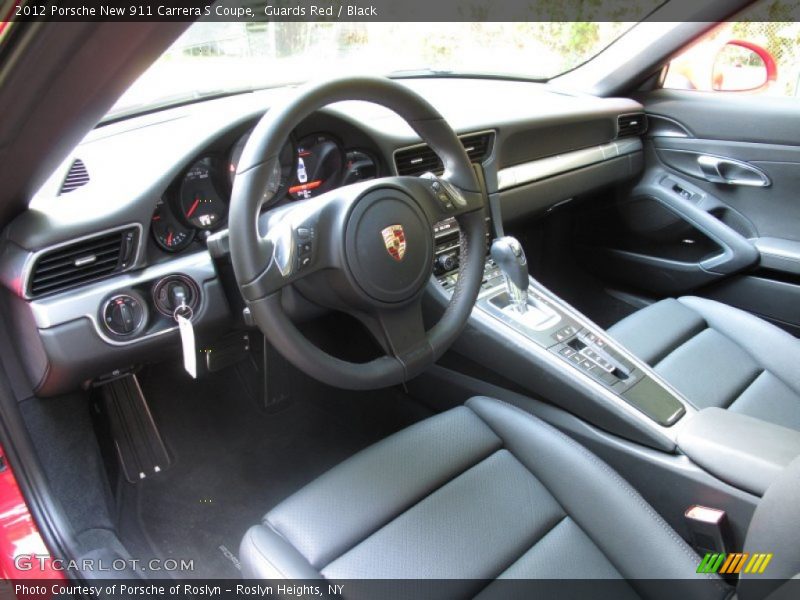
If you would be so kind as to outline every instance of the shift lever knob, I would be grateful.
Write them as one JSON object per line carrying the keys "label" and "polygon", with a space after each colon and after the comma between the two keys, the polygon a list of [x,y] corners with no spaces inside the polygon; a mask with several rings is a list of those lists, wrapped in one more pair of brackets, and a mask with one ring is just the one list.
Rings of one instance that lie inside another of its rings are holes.
{"label": "shift lever knob", "polygon": [[499,238],[495,239],[491,247],[491,257],[508,279],[518,288],[523,291],[526,291],[529,285],[529,276],[526,257],[519,241],[514,238],[509,236]]}
{"label": "shift lever knob", "polygon": [[491,257],[503,273],[511,303],[519,312],[526,312],[528,307],[527,291],[529,284],[529,277],[526,258],[521,245],[515,238],[507,236],[495,239],[491,247]]}

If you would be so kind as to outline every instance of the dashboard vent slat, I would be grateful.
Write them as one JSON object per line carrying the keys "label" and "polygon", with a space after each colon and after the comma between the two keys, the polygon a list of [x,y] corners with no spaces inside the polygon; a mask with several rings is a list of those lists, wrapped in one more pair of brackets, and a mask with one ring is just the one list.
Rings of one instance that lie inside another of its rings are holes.
{"label": "dashboard vent slat", "polygon": [[98,255],[111,253],[118,254],[119,248],[119,244],[117,240],[112,241],[97,245],[79,249],[54,256],[53,258],[47,258],[40,260],[38,272],[47,271],[61,266],[72,265],[76,261],[91,255]]}
{"label": "dashboard vent slat", "polygon": [[[75,267],[70,263],[69,267],[54,271],[42,272],[41,268],[37,273],[36,284],[39,289],[47,282],[55,280],[61,280],[66,277],[73,277]],[[112,269],[119,259],[118,254],[103,258],[98,258],[85,265],[85,269],[80,273],[99,272],[109,268],[110,264]]]}
{"label": "dashboard vent slat", "polygon": [[76,159],[72,164],[63,182],[59,191],[59,196],[73,191],[86,184],[91,180],[87,169],[84,163],[81,159]]}
{"label": "dashboard vent slat", "polygon": [[[431,172],[441,175],[443,171],[443,163],[435,152],[428,146],[424,144],[397,151],[394,156],[395,164],[398,174],[402,176],[418,176],[426,172]],[[471,161],[481,163],[490,156],[494,139],[494,132],[473,134],[458,136],[464,146]]]}
{"label": "dashboard vent slat", "polygon": [[30,296],[37,296],[67,289],[123,271],[131,265],[135,252],[137,231],[134,227],[86,239],[44,252],[36,261],[30,276],[28,290]]}
{"label": "dashboard vent slat", "polygon": [[647,129],[647,116],[643,113],[620,115],[617,120],[617,137],[634,136],[634,135],[639,136],[644,134]]}

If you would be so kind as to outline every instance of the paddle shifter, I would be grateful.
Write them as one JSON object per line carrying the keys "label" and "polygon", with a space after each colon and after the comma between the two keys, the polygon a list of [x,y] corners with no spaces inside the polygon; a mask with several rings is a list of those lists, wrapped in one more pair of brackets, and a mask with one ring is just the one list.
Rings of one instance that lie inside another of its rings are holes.
{"label": "paddle shifter", "polygon": [[491,247],[491,256],[503,274],[511,304],[520,314],[528,311],[528,295],[529,277],[526,258],[521,245],[517,239],[508,236],[495,239]]}

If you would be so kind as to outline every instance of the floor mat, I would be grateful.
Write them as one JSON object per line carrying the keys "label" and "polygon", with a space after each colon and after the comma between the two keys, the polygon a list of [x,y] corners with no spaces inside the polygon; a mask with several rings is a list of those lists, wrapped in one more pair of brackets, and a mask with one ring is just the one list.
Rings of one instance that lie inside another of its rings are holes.
{"label": "floor mat", "polygon": [[122,485],[121,505],[135,509],[140,527],[157,557],[194,560],[194,571],[180,576],[211,578],[239,577],[236,561],[239,543],[248,527],[259,522],[266,511],[306,483],[359,450],[389,434],[427,416],[429,412],[397,389],[366,393],[343,392],[309,380],[302,384],[302,395],[272,415],[258,408],[235,368],[195,382],[174,368],[159,367],[141,375],[140,382],[174,462],[169,470],[138,483]]}

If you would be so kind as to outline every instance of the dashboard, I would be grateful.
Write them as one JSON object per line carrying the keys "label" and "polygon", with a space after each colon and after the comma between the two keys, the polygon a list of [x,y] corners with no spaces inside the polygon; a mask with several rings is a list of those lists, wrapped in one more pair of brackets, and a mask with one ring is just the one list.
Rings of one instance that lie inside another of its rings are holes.
{"label": "dashboard", "polygon": [[[178,298],[189,306],[204,364],[242,344],[242,302],[224,242],[236,232],[228,232],[228,215],[239,160],[251,131],[272,103],[295,90],[288,87],[207,100],[105,124],[91,131],[36,195],[27,210],[7,227],[0,241],[0,294],[33,394],[49,397],[121,375],[143,364],[180,356],[180,340],[173,312]],[[472,162],[482,166],[494,224],[534,216],[573,196],[635,176],[643,167],[641,133],[629,125],[643,122],[641,105],[630,99],[565,94],[542,84],[516,81],[424,78],[402,81],[435,105],[459,136]],[[317,196],[341,186],[388,175],[413,176],[442,169],[441,161],[406,122],[390,110],[369,103],[352,101],[333,104],[309,115],[290,135],[275,166],[275,176],[264,192],[263,210]],[[446,280],[458,260],[449,232],[437,231],[436,274]],[[302,303],[287,298],[293,310]]]}

